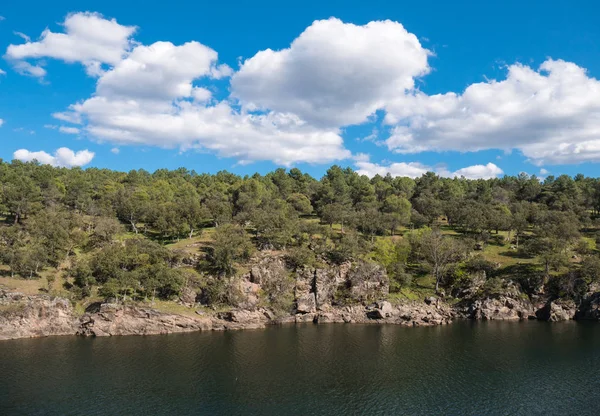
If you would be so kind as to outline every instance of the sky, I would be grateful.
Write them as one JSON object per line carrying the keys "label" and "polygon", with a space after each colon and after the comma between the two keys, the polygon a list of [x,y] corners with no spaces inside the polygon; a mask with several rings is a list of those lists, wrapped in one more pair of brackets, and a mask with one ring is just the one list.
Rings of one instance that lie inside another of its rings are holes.
{"label": "sky", "polygon": [[213,173],[224,169],[239,174],[266,173],[278,167],[297,167],[319,178],[331,164],[351,167],[362,174],[417,177],[429,170],[448,177],[487,178],[524,173],[540,176],[581,173],[597,177],[600,147],[600,3],[592,1],[517,1],[489,2],[467,1],[301,1],[159,2],[34,0],[27,2],[5,2],[0,9],[0,159],[36,160],[57,166],[101,167],[119,170],[177,168]]}

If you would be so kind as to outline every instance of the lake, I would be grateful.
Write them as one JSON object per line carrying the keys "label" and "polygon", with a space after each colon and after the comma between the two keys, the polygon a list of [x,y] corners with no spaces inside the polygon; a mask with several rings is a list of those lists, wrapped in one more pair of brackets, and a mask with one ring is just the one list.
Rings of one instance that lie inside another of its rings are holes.
{"label": "lake", "polygon": [[18,340],[0,342],[0,414],[7,415],[301,415],[595,415],[600,413],[600,327],[597,323],[491,322],[458,322],[449,326],[410,328],[387,326],[340,324],[287,326],[256,330],[139,337],[88,338],[66,337]]}

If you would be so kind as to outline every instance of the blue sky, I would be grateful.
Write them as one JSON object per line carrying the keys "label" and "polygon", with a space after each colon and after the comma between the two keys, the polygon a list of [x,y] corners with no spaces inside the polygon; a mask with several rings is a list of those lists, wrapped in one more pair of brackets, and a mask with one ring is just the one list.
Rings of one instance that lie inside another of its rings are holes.
{"label": "blue sky", "polygon": [[565,1],[443,2],[336,1],[207,3],[197,2],[140,3],[72,1],[34,2],[0,5],[0,48],[3,52],[0,69],[0,158],[38,159],[49,164],[106,167],[119,170],[187,167],[203,173],[225,169],[242,174],[269,171],[278,166],[296,166],[318,177],[333,163],[352,167],[366,174],[385,173],[414,176],[431,169],[446,176],[488,177],[525,172],[540,175],[582,172],[595,177],[600,155],[600,28],[595,18],[600,11],[595,1],[579,1],[576,7]]}

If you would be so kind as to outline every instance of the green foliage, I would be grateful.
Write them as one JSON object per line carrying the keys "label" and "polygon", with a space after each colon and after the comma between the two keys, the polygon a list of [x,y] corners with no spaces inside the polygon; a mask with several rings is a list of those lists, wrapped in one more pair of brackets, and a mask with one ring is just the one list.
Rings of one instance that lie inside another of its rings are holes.
{"label": "green foliage", "polygon": [[242,227],[230,224],[226,224],[217,228],[214,236],[214,240],[208,259],[213,270],[220,274],[227,276],[232,276],[236,271],[236,262],[248,260],[254,249],[250,239]]}
{"label": "green foliage", "polygon": [[[370,179],[348,168],[332,166],[319,181],[296,169],[278,169],[266,175],[239,176],[223,171],[213,175],[196,173],[187,169],[119,172],[102,169],[68,169],[15,161],[11,163],[0,162],[0,206],[5,222],[0,228],[0,260],[10,275],[33,279],[49,271],[66,270],[77,296],[90,296],[98,285],[102,295],[117,298],[175,298],[188,280],[178,266],[205,261],[206,270],[221,277],[212,283],[202,282],[220,303],[220,290],[236,292],[230,281],[255,248],[284,250],[291,269],[327,260],[335,263],[368,258],[385,266],[392,290],[405,293],[416,290],[421,278],[431,279],[430,272],[438,286],[485,272],[488,278],[509,275],[510,266],[525,260],[532,267],[511,278],[532,293],[541,286],[538,281],[544,268],[545,279],[571,272],[571,281],[564,277],[557,293],[577,293],[568,282],[580,279],[588,284],[598,279],[595,245],[586,243],[597,234],[600,214],[600,179],[563,176],[546,178],[543,183],[527,174],[486,180],[441,177],[430,172],[417,179],[376,176]],[[181,256],[159,245],[195,236],[179,245]],[[481,247],[481,255],[463,263],[468,250],[462,246]],[[215,235],[202,229],[215,226]],[[440,227],[440,233],[422,226]],[[396,241],[395,234],[405,234]]]}

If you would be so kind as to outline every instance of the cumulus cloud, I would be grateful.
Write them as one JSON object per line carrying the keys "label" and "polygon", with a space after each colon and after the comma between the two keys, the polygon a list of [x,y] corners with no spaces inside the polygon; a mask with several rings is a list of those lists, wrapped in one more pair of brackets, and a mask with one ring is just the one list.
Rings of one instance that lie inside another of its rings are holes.
{"label": "cumulus cloud", "polygon": [[[58,59],[71,63],[80,62],[88,68],[91,75],[96,75],[100,64],[106,64],[115,65],[120,62],[124,55],[133,46],[130,38],[137,29],[133,26],[123,26],[114,19],[109,20],[96,13],[83,12],[85,13],[74,13],[67,16],[62,24],[65,33],[55,33],[48,29],[43,31],[38,41],[32,42],[26,40],[26,43],[17,45],[9,45],[5,55],[7,59],[14,61],[22,68],[26,67],[27,59],[53,58]],[[28,71],[29,75],[42,77],[46,74],[38,69],[34,71]],[[38,65],[29,65],[34,68],[42,68]]]}
{"label": "cumulus cloud", "polygon": [[[66,16],[61,34],[45,30],[39,40],[9,46],[5,55],[20,73],[42,78],[47,74],[40,59],[49,58],[82,63],[88,74],[97,77],[96,90],[92,95],[53,115],[57,119],[78,127],[64,127],[61,131],[76,134],[80,132],[93,139],[118,145],[148,145],[168,148],[209,150],[220,156],[236,158],[242,163],[267,159],[286,166],[299,162],[326,163],[351,157],[342,140],[344,126],[373,122],[373,113],[381,109],[385,115],[383,128],[374,127],[371,134],[360,140],[383,144],[393,153],[412,154],[427,151],[477,151],[489,149],[519,150],[533,163],[541,165],[600,161],[600,82],[574,63],[548,59],[537,69],[517,63],[507,67],[507,78],[472,84],[460,93],[428,95],[416,88],[416,81],[431,71],[428,60],[431,53],[397,21],[376,21],[363,25],[348,24],[334,18],[312,22],[287,48],[280,50],[264,49],[241,63],[238,73],[219,62],[217,52],[195,40],[178,45],[164,41],[143,45],[132,40],[136,27],[123,25],[94,13],[77,13]],[[414,162],[381,166],[362,159],[364,172],[392,171],[412,176],[431,168]],[[496,165],[488,163],[441,174],[471,177],[495,177],[503,173]],[[213,80],[230,76],[230,96],[223,99]]]}
{"label": "cumulus cloud", "polygon": [[400,153],[448,150],[473,151],[488,149],[517,149],[536,164],[574,163],[588,161],[600,161],[600,82],[588,76],[584,69],[572,63],[548,59],[536,70],[520,64],[510,65],[506,79],[501,81],[494,80],[470,85],[462,94],[451,93],[429,96],[420,92],[400,97],[386,106],[387,112],[386,121],[395,126],[387,144],[390,149]]}
{"label": "cumulus cloud", "polygon": [[344,148],[339,128],[320,128],[308,123],[296,114],[272,111],[259,113],[242,111],[228,101],[212,102],[212,93],[209,89],[195,85],[198,81],[226,77],[232,73],[229,67],[218,63],[218,52],[198,42],[189,42],[182,45],[175,45],[169,42],[157,42],[151,45],[137,45],[122,59],[99,76],[96,90],[92,97],[71,105],[66,111],[54,113],[54,118],[82,126],[79,130],[98,140],[123,145],[147,145],[169,148],[211,150],[220,156],[237,158],[241,164],[261,160],[271,160],[278,164],[289,165],[299,162],[322,163],[347,158],[352,154]]}
{"label": "cumulus cloud", "polygon": [[475,165],[459,169],[457,171],[451,172],[444,167],[437,166],[435,167],[422,164],[418,162],[397,162],[385,165],[370,162],[367,157],[360,157],[355,163],[358,173],[370,177],[377,175],[386,176],[388,173],[395,177],[409,177],[414,178],[419,177],[428,172],[433,172],[443,177],[464,177],[468,179],[486,179],[495,178],[505,173],[499,167],[492,163],[484,165]]}
{"label": "cumulus cloud", "polygon": [[451,174],[451,176],[456,177],[464,177],[468,179],[485,179],[496,178],[504,173],[502,169],[492,163],[488,163],[485,165],[475,165],[459,169]]}
{"label": "cumulus cloud", "polygon": [[4,70],[0,69],[0,75],[6,75],[6,72]]}
{"label": "cumulus cloud", "polygon": [[63,147],[56,150],[52,155],[44,151],[37,151],[33,152],[26,149],[20,149],[14,152],[13,157],[17,160],[28,162],[36,160],[43,164],[48,164],[53,166],[66,167],[84,166],[90,163],[94,159],[95,153],[88,150],[84,150],[75,152],[69,148]]}
{"label": "cumulus cloud", "polygon": [[289,48],[278,51],[266,49],[246,60],[231,80],[232,92],[246,107],[293,113],[315,125],[333,127],[362,123],[374,112],[390,100],[414,88],[415,78],[426,74],[430,70],[427,60],[430,52],[422,47],[417,37],[408,31],[399,23],[391,21],[374,21],[362,26],[344,23],[338,19],[316,21],[294,40]]}
{"label": "cumulus cloud", "polygon": [[192,81],[205,76],[219,78],[228,73],[228,67],[216,65],[218,55],[214,50],[198,42],[189,42],[182,45],[176,46],[169,42],[157,42],[148,46],[137,46],[126,59],[122,60],[112,69],[100,77],[97,87],[97,94],[106,97],[167,100],[192,96],[192,93],[202,93],[200,88],[193,89]]}
{"label": "cumulus cloud", "polygon": [[0,118],[0,127],[4,124],[4,120]]}
{"label": "cumulus cloud", "polygon": [[122,145],[142,144],[167,148],[194,149],[209,149],[221,156],[237,158],[241,163],[263,160],[271,160],[278,164],[288,165],[298,162],[323,163],[349,157],[351,153],[343,148],[343,141],[338,131],[317,129],[305,123],[294,115],[274,113],[259,115],[240,113],[224,102],[209,106],[184,101],[168,102],[121,100],[97,96],[71,107],[74,113],[85,115],[87,121],[86,131],[96,138]]}

